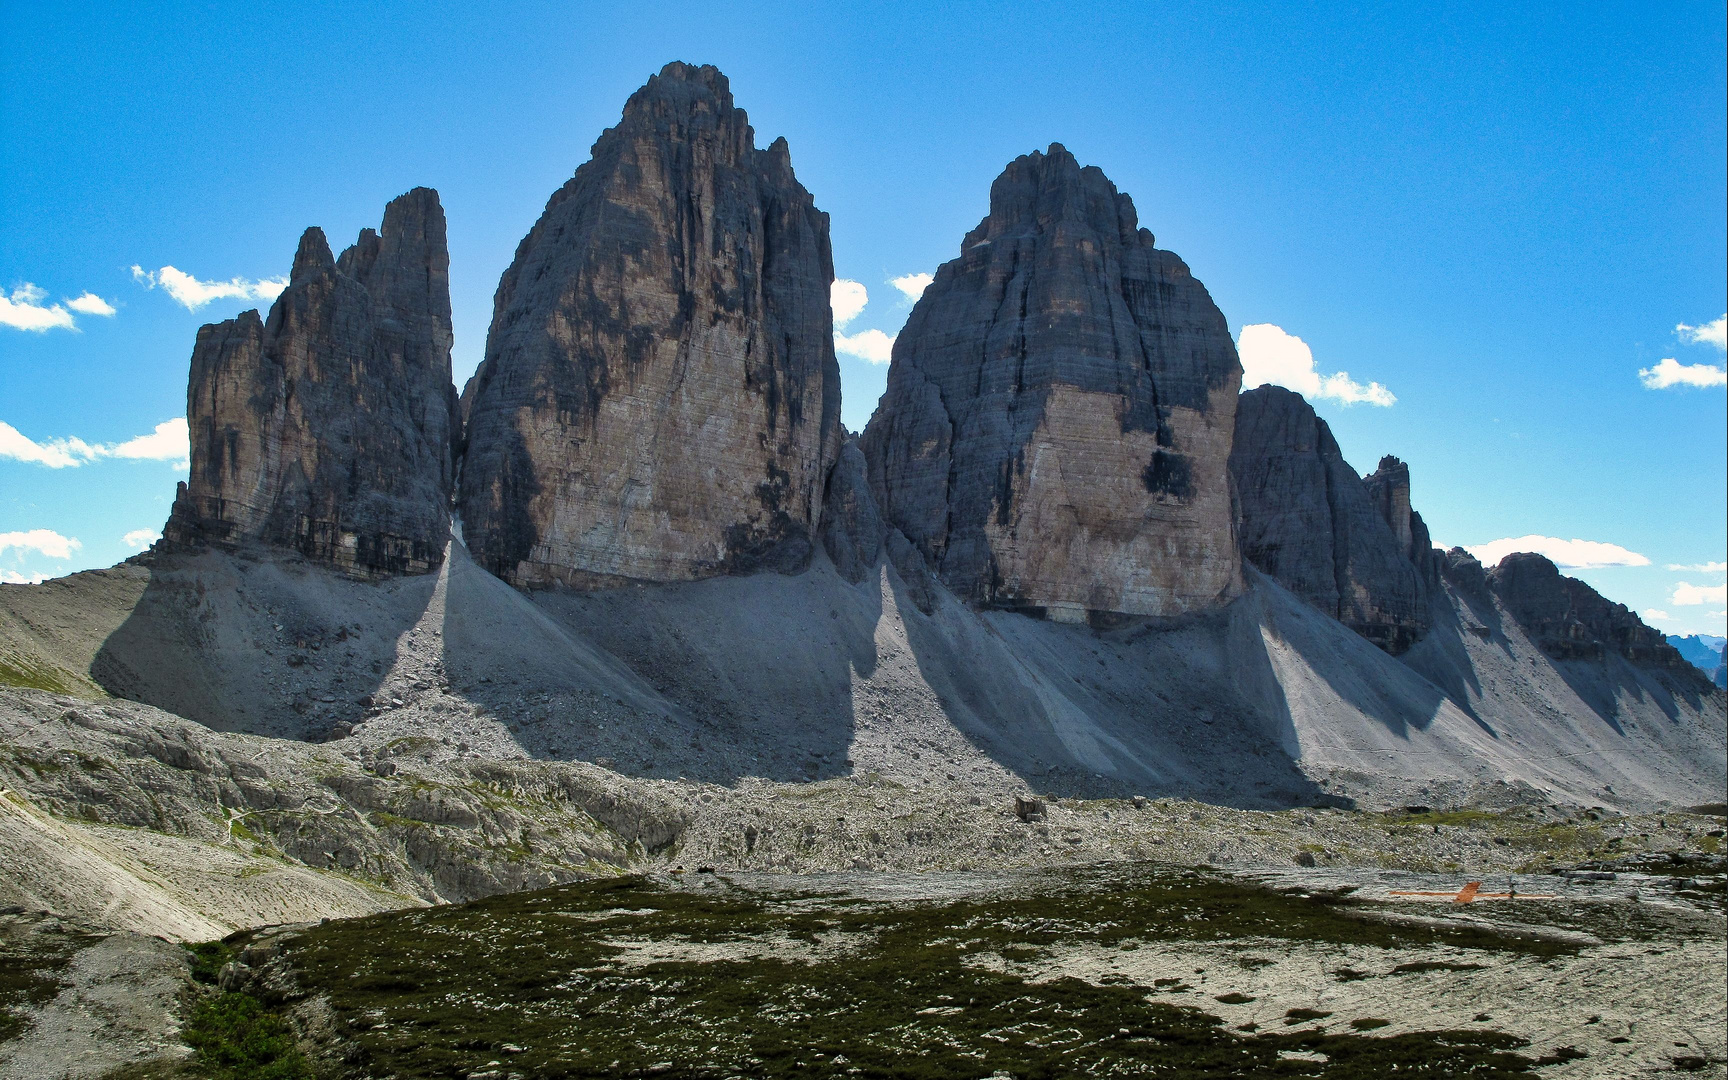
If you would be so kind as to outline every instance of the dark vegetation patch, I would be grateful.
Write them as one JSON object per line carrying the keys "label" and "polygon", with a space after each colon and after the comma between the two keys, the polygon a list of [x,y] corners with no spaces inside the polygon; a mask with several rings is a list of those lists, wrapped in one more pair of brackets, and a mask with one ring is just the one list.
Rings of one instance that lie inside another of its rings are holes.
{"label": "dark vegetation patch", "polygon": [[1391,1021],[1383,1018],[1366,1017],[1350,1020],[1350,1026],[1354,1029],[1360,1031],[1369,1031],[1389,1026]]}
{"label": "dark vegetation patch", "polygon": [[289,1025],[252,995],[231,991],[199,1001],[183,1029],[182,1038],[195,1049],[197,1063],[212,1080],[315,1080],[311,1066],[299,1048]]}
{"label": "dark vegetation patch", "polygon": [[[848,903],[818,894],[746,892],[704,875],[705,887],[664,888],[633,877],[502,896],[463,905],[330,922],[287,944],[286,960],[303,989],[330,1002],[338,1044],[328,1056],[356,1076],[463,1076],[490,1068],[538,1079],[615,1076],[984,1078],[999,1072],[1028,1077],[1092,1076],[1534,1077],[1521,1040],[1496,1032],[1428,1032],[1381,1038],[1313,1031],[1241,1035],[1200,1009],[1150,1001],[1147,987],[1027,977],[998,970],[999,957],[1019,954],[1034,962],[1056,945],[1258,938],[1559,951],[1551,942],[1512,942],[1468,929],[1393,926],[1357,919],[1338,903],[1296,898],[1208,876],[1118,868],[1028,878],[1025,889],[940,901]],[[735,945],[723,959],[630,961],[628,942]],[[1318,1051],[1325,1061],[1285,1060],[1282,1050]],[[806,943],[795,955],[773,945],[789,939]]]}
{"label": "dark vegetation patch", "polygon": [[1426,973],[1436,971],[1467,971],[1484,969],[1486,965],[1476,963],[1433,960],[1435,961],[1421,961],[1399,964],[1392,969],[1391,974],[1396,975]]}

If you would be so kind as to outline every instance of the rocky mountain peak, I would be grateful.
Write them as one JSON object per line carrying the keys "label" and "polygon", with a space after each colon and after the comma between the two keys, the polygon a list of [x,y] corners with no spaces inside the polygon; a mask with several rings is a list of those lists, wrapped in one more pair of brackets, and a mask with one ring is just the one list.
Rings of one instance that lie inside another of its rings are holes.
{"label": "rocky mountain peak", "polygon": [[1060,144],[1013,160],[992,186],[989,214],[964,239],[960,255],[940,268],[897,339],[886,393],[862,440],[873,488],[889,525],[900,530],[947,583],[973,602],[1039,612],[1061,619],[1170,614],[1215,606],[1240,589],[1226,467],[1241,369],[1223,316],[1178,257],[1156,248],[1127,201],[1097,168],[1082,167]]}
{"label": "rocky mountain peak", "polygon": [[793,175],[784,139],[761,151],[723,76],[713,67],[671,63],[628,100],[620,123],[600,136],[589,159],[552,198],[500,282],[484,362],[464,395],[470,422],[460,498],[466,538],[480,563],[516,585],[593,587],[632,581],[682,580],[764,567],[795,569],[807,564],[821,514],[824,482],[840,447],[839,385],[828,293],[833,276],[827,219]]}
{"label": "rocky mountain peak", "polygon": [[1672,668],[1688,667],[1679,652],[1656,630],[1646,625],[1637,615],[1623,605],[1608,600],[1582,580],[1562,575],[1551,559],[1537,553],[1517,552],[1506,555],[1487,575],[1488,585],[1533,641],[1547,653],[1558,659],[1601,659],[1610,651],[1634,662]]}
{"label": "rocky mountain peak", "polygon": [[1015,159],[992,184],[989,215],[963,240],[962,251],[979,244],[1030,230],[1049,231],[1064,222],[1084,228],[1099,237],[1114,237],[1124,245],[1141,238],[1148,246],[1154,241],[1150,232],[1139,238],[1138,218],[1131,197],[1118,191],[1098,167],[1081,165],[1061,143],[1052,143],[1046,152],[1033,152]]}
{"label": "rocky mountain peak", "polygon": [[200,329],[191,362],[187,413],[191,436],[191,477],[180,489],[165,535],[180,543],[261,544],[294,549],[308,557],[363,575],[433,570],[442,561],[453,477],[454,393],[450,381],[451,332],[445,219],[436,192],[421,187],[389,203],[380,230],[363,230],[355,246],[334,259],[322,229],[309,227],[300,238],[288,284],[262,322],[255,311]]}

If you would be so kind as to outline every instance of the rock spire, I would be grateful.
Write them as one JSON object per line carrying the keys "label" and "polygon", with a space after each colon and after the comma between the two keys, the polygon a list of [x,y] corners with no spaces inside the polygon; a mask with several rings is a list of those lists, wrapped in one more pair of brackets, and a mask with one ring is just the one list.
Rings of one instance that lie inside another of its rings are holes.
{"label": "rock spire", "polygon": [[442,563],[453,478],[454,389],[451,382],[451,326],[445,217],[435,190],[417,188],[388,203],[380,230],[365,229],[340,258],[334,258],[321,229],[309,228],[301,238],[288,284],[262,321],[255,310],[198,331],[189,378],[190,478],[181,485],[165,534],[179,543],[262,543],[297,550],[308,557],[367,575],[426,572]]}
{"label": "rock spire", "polygon": [[767,567],[795,571],[807,564],[818,532],[826,478],[839,452],[842,434],[829,291],[833,276],[827,219],[794,176],[785,140],[757,150],[745,112],[735,107],[726,78],[714,68],[672,63],[629,99],[619,124],[600,135],[589,160],[550,200],[499,283],[484,361],[464,395],[469,422],[459,501],[466,541],[481,564],[517,586],[602,586],[629,581],[674,581]]}
{"label": "rock spire", "polygon": [[989,214],[963,240],[959,256],[941,267],[896,341],[885,395],[862,440],[873,487],[887,523],[903,532],[948,585],[974,603],[1026,610],[1063,621],[1176,613],[1216,606],[1241,590],[1227,469],[1241,369],[1224,317],[1179,257],[1156,247],[1129,200],[1095,167],[1082,168],[1066,149],[1056,145],[1014,160],[992,185]]}

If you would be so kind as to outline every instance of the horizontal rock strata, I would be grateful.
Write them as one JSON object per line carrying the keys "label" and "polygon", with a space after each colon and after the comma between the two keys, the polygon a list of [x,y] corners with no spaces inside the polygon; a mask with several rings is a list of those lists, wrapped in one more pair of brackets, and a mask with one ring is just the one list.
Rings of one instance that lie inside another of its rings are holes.
{"label": "horizontal rock strata", "polygon": [[674,581],[765,568],[798,570],[808,563],[820,520],[826,479],[840,446],[838,369],[833,350],[829,290],[833,276],[827,219],[794,176],[784,139],[761,151],[722,74],[712,68],[670,64],[627,102],[621,122],[598,139],[591,158],[551,199],[499,284],[484,363],[464,396],[470,417],[460,499],[466,541],[481,564],[517,586],[603,586],[628,581]]}
{"label": "horizontal rock strata", "polygon": [[441,563],[448,530],[456,419],[450,355],[452,340],[445,219],[436,191],[419,187],[388,204],[380,231],[366,229],[340,259],[333,258],[322,231],[312,227],[302,236],[288,284],[263,321],[255,310],[200,329],[192,357],[187,414],[191,437],[189,481],[181,485],[165,534],[178,543],[260,543],[294,549],[311,558],[363,574],[426,572]]}
{"label": "horizontal rock strata", "polygon": [[1299,394],[1270,384],[1240,395],[1231,465],[1240,506],[1240,539],[1244,557],[1283,585],[1393,655],[1404,652],[1427,631],[1430,620],[1428,593],[1439,572],[1424,523],[1411,509],[1408,468],[1394,458],[1384,458],[1378,471],[1364,481],[1346,462],[1327,424]]}
{"label": "horizontal rock strata", "polygon": [[1165,615],[1217,606],[1242,588],[1226,474],[1241,367],[1223,316],[1185,264],[1140,227],[1133,204],[1097,168],[1082,168],[1061,145],[1013,161],[992,186],[989,215],[964,239],[959,256],[941,267],[896,340],[886,393],[863,438],[872,484],[887,523],[903,532],[947,584],[973,603],[1022,609],[1071,622],[1112,615]]}

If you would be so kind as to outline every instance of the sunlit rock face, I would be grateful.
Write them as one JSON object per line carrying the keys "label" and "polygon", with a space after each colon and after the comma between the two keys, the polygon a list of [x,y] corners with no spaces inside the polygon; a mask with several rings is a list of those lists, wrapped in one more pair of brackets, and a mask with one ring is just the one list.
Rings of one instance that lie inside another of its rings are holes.
{"label": "sunlit rock face", "polygon": [[827,219],[794,176],[785,140],[757,150],[751,127],[717,69],[673,63],[629,99],[619,124],[601,135],[588,162],[552,197],[499,284],[484,362],[463,397],[469,421],[459,503],[467,542],[481,564],[517,586],[601,587],[631,581],[676,581],[765,568],[796,571],[808,564],[817,537],[826,479],[841,447],[840,390],[828,298],[833,276]]}
{"label": "sunlit rock face", "polygon": [[1299,394],[1268,384],[1241,395],[1236,419],[1235,448],[1230,461],[1240,504],[1240,538],[1244,557],[1286,587],[1395,656],[1424,636],[1430,624],[1429,593],[1437,585],[1438,565],[1421,518],[1411,510],[1408,468],[1394,458],[1384,458],[1377,473],[1361,479],[1345,460],[1327,424]]}
{"label": "sunlit rock face", "polygon": [[1134,205],[1095,167],[1082,168],[1064,148],[1017,158],[992,185],[989,215],[964,238],[959,256],[941,267],[896,340],[886,393],[863,438],[873,488],[887,523],[904,533],[948,585],[975,604],[1019,609],[1069,622],[1125,615],[1168,615],[1218,606],[1242,588],[1227,468],[1241,367],[1223,315],[1180,258],[1155,246],[1152,233],[1139,227]]}
{"label": "sunlit rock face", "polygon": [[334,259],[321,229],[311,228],[302,236],[288,284],[262,321],[255,310],[199,330],[189,378],[190,477],[180,488],[165,534],[178,543],[259,543],[296,550],[310,558],[366,575],[426,572],[440,565],[448,534],[456,418],[450,354],[452,341],[445,218],[436,191],[418,187],[388,204],[380,230],[363,229],[356,244]]}

